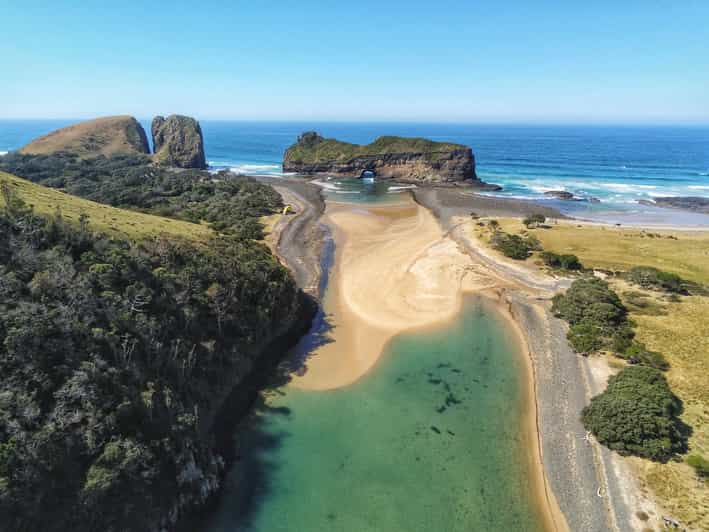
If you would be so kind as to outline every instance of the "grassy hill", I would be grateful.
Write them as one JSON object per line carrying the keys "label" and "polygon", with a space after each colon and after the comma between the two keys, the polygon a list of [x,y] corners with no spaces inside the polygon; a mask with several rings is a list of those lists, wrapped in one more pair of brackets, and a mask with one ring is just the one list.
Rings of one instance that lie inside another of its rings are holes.
{"label": "grassy hill", "polygon": [[112,116],[86,121],[54,131],[31,142],[18,151],[23,154],[44,155],[59,152],[71,152],[83,157],[94,157],[98,155],[110,156],[120,154],[149,154],[149,148],[145,132],[136,119],[130,116]]}
{"label": "grassy hill", "polygon": [[[16,192],[19,197],[32,207],[38,215],[53,215],[58,208],[65,219],[78,223],[79,217],[83,214],[87,215],[92,228],[111,236],[136,240],[158,235],[183,238],[195,241],[205,241],[213,232],[208,226],[121,209],[73,196],[52,188],[45,187],[0,171],[0,186],[7,184]],[[0,207],[4,207],[4,200],[0,196]]]}

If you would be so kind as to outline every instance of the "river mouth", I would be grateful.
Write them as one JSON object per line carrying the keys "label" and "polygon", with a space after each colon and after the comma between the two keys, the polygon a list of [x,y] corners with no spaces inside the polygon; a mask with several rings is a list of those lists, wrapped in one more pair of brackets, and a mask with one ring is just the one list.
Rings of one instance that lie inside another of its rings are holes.
{"label": "river mouth", "polygon": [[414,203],[409,194],[396,194],[398,202],[329,202],[324,220],[331,229],[336,248],[320,319],[291,355],[293,371],[289,383],[262,392],[258,405],[235,432],[235,459],[215,514],[205,529],[211,532],[242,531],[291,531],[528,530],[545,530],[547,521],[540,500],[536,434],[529,421],[534,410],[528,370],[519,337],[497,305],[485,297],[465,294],[490,290],[489,281],[472,271],[469,258],[445,235],[429,211]]}

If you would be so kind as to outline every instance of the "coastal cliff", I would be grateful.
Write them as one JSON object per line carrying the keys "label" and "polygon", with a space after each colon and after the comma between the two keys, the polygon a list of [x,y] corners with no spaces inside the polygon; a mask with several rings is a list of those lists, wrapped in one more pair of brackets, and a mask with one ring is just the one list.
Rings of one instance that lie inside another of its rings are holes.
{"label": "coastal cliff", "polygon": [[417,183],[444,183],[465,182],[482,186],[489,186],[478,179],[475,170],[475,160],[471,149],[464,145],[431,141],[426,139],[389,136],[380,137],[369,145],[358,145],[325,138],[314,132],[306,132],[299,136],[298,141],[286,150],[283,162],[283,171],[306,175],[325,174],[346,175],[360,177],[366,172],[370,172],[375,176],[381,178],[391,178],[401,181]]}
{"label": "coastal cliff", "polygon": [[[60,154],[71,154],[82,159],[89,159],[99,157],[150,155],[150,149],[145,131],[139,122],[133,116],[114,116],[99,118],[79,123],[56,130],[35,140],[18,150],[19,155],[32,156],[50,156]],[[190,169],[207,169],[202,131],[198,121],[193,118],[181,115],[171,115],[166,118],[157,115],[152,121],[151,128],[154,148],[153,161],[161,166]]]}
{"label": "coastal cliff", "polygon": [[157,115],[153,120],[151,126],[154,148],[154,161],[159,164],[163,164],[170,167],[203,169],[207,167],[205,158],[203,137],[200,125],[194,118],[181,115],[171,115],[166,118]]}
{"label": "coastal cliff", "polygon": [[34,140],[20,149],[19,154],[46,155],[62,152],[68,152],[73,153],[83,158],[101,156],[149,154],[150,151],[146,134],[139,122],[133,116],[113,116],[94,119],[62,128]]}

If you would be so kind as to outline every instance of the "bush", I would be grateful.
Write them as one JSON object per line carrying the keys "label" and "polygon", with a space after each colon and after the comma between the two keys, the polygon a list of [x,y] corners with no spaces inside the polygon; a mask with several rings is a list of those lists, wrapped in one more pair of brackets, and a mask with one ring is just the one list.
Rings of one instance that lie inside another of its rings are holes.
{"label": "bush", "polygon": [[621,353],[631,346],[634,335],[632,324],[627,317],[627,310],[616,293],[610,289],[605,281],[595,278],[587,278],[576,280],[565,294],[557,294],[553,299],[552,311],[554,315],[565,320],[571,325],[567,337],[573,348],[578,352],[586,354],[599,350],[606,349]]}
{"label": "bush", "polygon": [[539,248],[539,242],[534,236],[524,237],[517,235],[513,235],[502,232],[497,232],[493,237],[491,241],[493,247],[508,257],[517,260],[524,260],[528,258],[532,251]]}
{"label": "bush", "polygon": [[609,379],[607,390],[592,399],[590,404],[584,408],[581,418],[586,429],[592,432],[602,444],[623,455],[633,455],[661,462],[667,461],[675,454],[685,452],[687,448],[687,437],[685,427],[678,417],[682,410],[682,403],[672,392],[664,376],[657,369],[632,365]]}
{"label": "bush", "polygon": [[546,222],[546,218],[543,214],[535,213],[528,216],[523,219],[523,224],[528,228],[535,227]]}
{"label": "bush", "polygon": [[582,264],[577,256],[572,254],[561,254],[561,255],[548,251],[543,251],[540,255],[544,263],[549,267],[554,268],[572,271],[575,271],[583,269]]}
{"label": "bush", "polygon": [[658,290],[678,294],[684,294],[688,293],[687,284],[681,277],[673,273],[665,272],[653,267],[641,266],[630,268],[626,275],[626,279],[630,282],[640,286],[644,288]]}
{"label": "bush", "polygon": [[701,478],[705,478],[709,477],[709,461],[700,455],[696,454],[691,454],[686,459],[687,464],[694,468],[697,475]]}
{"label": "bush", "polygon": [[660,370],[664,371],[669,368],[669,364],[665,358],[661,353],[648,350],[645,345],[639,342],[633,341],[629,347],[622,351],[619,350],[619,356],[632,364],[638,364],[651,367]]}

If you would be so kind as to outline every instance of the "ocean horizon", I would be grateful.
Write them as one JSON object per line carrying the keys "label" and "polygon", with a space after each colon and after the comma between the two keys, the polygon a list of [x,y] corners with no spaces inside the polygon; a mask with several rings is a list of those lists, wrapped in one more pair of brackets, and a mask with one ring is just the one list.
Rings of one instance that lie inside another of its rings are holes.
{"label": "ocean horizon", "polygon": [[[473,124],[405,122],[247,121],[221,120],[202,120],[206,157],[211,170],[231,170],[239,174],[281,176],[283,151],[304,131],[314,130],[325,136],[353,143],[368,143],[382,135],[424,137],[434,140],[460,143],[471,147],[475,155],[478,176],[484,181],[501,185],[504,190],[493,194],[505,197],[539,201],[555,206],[567,214],[592,219],[639,221],[659,218],[659,222],[698,225],[708,222],[706,216],[648,207],[637,202],[664,196],[692,196],[709,197],[709,126],[696,125],[512,124]],[[19,148],[33,139],[77,121],[68,119],[27,119],[23,120],[0,120],[0,155]],[[566,202],[550,198],[545,193],[553,191],[569,192],[582,199],[595,201]],[[140,119],[149,136],[150,120]]]}

